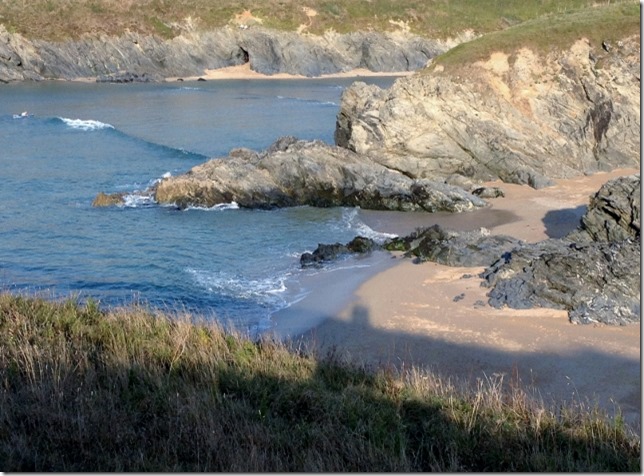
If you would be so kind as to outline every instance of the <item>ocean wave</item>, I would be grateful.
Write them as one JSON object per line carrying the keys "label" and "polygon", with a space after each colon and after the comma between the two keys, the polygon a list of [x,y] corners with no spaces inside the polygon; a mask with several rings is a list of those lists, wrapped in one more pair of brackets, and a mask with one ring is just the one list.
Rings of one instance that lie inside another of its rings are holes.
{"label": "ocean wave", "polygon": [[239,299],[258,301],[267,303],[271,302],[281,309],[285,304],[279,296],[284,293],[287,289],[285,282],[288,277],[288,273],[281,276],[276,276],[261,278],[251,278],[222,271],[210,271],[191,268],[187,268],[186,272],[191,275],[196,284],[210,292],[218,293],[218,294]]}
{"label": "ocean wave", "polygon": [[69,128],[85,131],[93,131],[107,129],[116,129],[110,124],[101,122],[101,121],[89,119],[90,120],[77,119],[73,119],[61,117],[58,117],[59,120],[66,124]]}
{"label": "ocean wave", "polygon": [[342,218],[338,225],[340,227],[346,230],[350,230],[359,235],[373,240],[377,243],[382,244],[388,239],[397,237],[398,235],[374,230],[362,221],[359,217],[359,207],[354,208],[344,208],[342,212]]}
{"label": "ocean wave", "polygon": [[336,107],[340,105],[335,102],[331,101],[322,101],[314,99],[297,98],[293,97],[281,96],[276,96],[277,99],[282,100],[286,100],[290,101],[307,103],[320,105],[325,106],[329,106]]}
{"label": "ocean wave", "polygon": [[74,119],[62,117],[51,118],[54,122],[61,122],[71,129],[87,132],[106,130],[120,138],[144,145],[144,146],[153,148],[164,154],[174,155],[172,156],[180,155],[192,160],[203,161],[209,158],[205,155],[187,150],[183,148],[174,147],[147,140],[142,138],[131,135],[115,127],[111,124],[91,119],[87,120],[81,119]]}

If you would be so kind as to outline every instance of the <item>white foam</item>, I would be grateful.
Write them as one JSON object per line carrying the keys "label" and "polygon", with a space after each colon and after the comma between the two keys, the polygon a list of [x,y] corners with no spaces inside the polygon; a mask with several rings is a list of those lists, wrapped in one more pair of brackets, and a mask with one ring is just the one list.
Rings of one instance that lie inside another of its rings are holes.
{"label": "white foam", "polygon": [[237,298],[262,301],[280,294],[284,293],[287,289],[285,282],[288,275],[255,279],[220,271],[211,271],[189,268],[185,270],[191,275],[196,283],[210,292],[215,292],[227,296]]}
{"label": "white foam", "polygon": [[130,208],[136,208],[150,206],[155,204],[156,202],[151,194],[138,194],[135,192],[123,196],[123,207]]}
{"label": "white foam", "polygon": [[310,103],[315,104],[326,106],[339,106],[339,104],[335,102],[331,101],[321,101],[313,99],[296,98],[292,97],[280,96],[279,95],[275,97],[280,100],[288,100],[298,102]]}
{"label": "white foam", "polygon": [[86,131],[92,131],[106,129],[114,129],[113,125],[94,120],[71,119],[60,117],[59,119],[71,128]]}
{"label": "white foam", "polygon": [[374,230],[359,219],[359,207],[343,209],[341,225],[344,229],[353,231],[359,235],[373,240],[377,243],[381,244],[388,239],[397,237],[399,235],[383,232],[379,232]]}
{"label": "white foam", "polygon": [[187,207],[186,210],[192,210],[215,211],[236,210],[240,208],[238,204],[234,202],[217,204],[212,207],[208,207],[192,206]]}

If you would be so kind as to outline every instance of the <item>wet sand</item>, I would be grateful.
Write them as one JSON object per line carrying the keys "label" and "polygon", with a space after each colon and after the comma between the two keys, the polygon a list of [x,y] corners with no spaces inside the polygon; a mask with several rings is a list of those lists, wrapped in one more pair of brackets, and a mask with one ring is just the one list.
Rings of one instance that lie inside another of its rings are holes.
{"label": "wet sand", "polygon": [[[322,297],[301,300],[288,310],[291,322],[299,318],[299,330],[310,324],[310,330],[302,334],[300,343],[321,353],[334,349],[361,363],[372,365],[392,365],[402,369],[419,365],[458,382],[470,382],[501,374],[505,381],[521,382],[550,404],[577,402],[587,405],[597,404],[612,414],[618,406],[631,426],[640,428],[641,408],[640,345],[640,326],[575,325],[568,322],[566,311],[546,309],[517,310],[492,308],[487,303],[486,290],[477,276],[484,268],[457,268],[428,263],[417,265],[399,256],[391,259],[386,268],[362,282],[353,294],[345,291],[356,283],[333,283],[345,292],[336,298],[332,289],[321,289]],[[506,197],[490,200],[492,207],[478,217],[475,212],[444,218],[452,221],[452,228],[467,229],[485,226],[496,234],[507,234],[529,242],[535,242],[551,237],[561,237],[576,227],[591,196],[608,180],[640,171],[629,169],[558,181],[555,186],[539,190],[517,185],[494,183],[505,191]],[[435,218],[424,216],[387,216],[385,212],[362,212],[365,222],[379,231],[407,233],[417,226],[426,226]],[[277,330],[285,323],[278,312],[274,317]],[[308,316],[312,313],[318,317],[309,321]]]}

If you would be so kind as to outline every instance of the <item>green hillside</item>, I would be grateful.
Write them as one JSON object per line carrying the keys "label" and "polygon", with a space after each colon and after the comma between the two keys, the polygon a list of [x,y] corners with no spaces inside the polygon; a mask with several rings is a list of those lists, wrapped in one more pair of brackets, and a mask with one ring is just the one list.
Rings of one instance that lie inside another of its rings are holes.
{"label": "green hillside", "polygon": [[385,31],[399,29],[405,22],[412,32],[428,37],[441,38],[452,36],[467,29],[482,33],[498,30],[545,15],[557,14],[594,8],[598,5],[621,3],[635,4],[634,0],[532,0],[528,1],[500,0],[310,0],[304,4],[297,0],[167,0],[5,0],[0,3],[0,20],[10,32],[17,32],[31,39],[61,40],[80,37],[84,34],[101,34],[118,35],[128,31],[172,37],[188,29],[209,29],[225,25],[247,9],[267,27],[294,31],[301,25],[307,25],[305,31],[318,34],[330,29],[343,33],[358,30]]}

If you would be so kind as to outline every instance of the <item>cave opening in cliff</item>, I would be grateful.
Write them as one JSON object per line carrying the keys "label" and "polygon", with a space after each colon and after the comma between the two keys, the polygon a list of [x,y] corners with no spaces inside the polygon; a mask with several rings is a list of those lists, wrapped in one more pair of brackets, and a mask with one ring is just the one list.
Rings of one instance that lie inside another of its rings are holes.
{"label": "cave opening in cliff", "polygon": [[246,64],[250,62],[249,52],[243,48],[240,47],[241,54],[243,59],[243,64]]}

